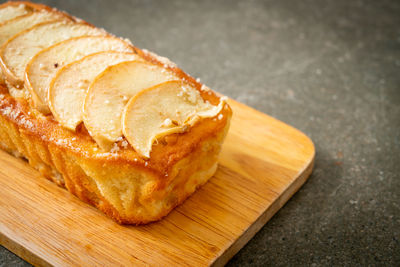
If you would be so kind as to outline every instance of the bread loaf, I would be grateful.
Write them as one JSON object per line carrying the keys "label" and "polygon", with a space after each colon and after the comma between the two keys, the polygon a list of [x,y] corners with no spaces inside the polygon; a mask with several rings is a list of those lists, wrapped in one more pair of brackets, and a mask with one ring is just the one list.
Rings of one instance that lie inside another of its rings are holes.
{"label": "bread loaf", "polygon": [[[117,38],[82,21],[47,7],[21,2],[0,5],[0,59],[4,82],[0,89],[0,147],[13,155],[26,158],[31,166],[40,171],[46,178],[63,187],[83,201],[94,206],[119,223],[126,224],[144,224],[160,219],[181,203],[214,174],[217,168],[218,156],[224,139],[227,133],[232,112],[226,100],[188,75],[167,59],[136,47],[126,40]],[[12,35],[9,30],[2,33],[1,29],[21,29]],[[37,19],[25,19],[33,14]],[[28,26],[30,20],[33,26]]]}

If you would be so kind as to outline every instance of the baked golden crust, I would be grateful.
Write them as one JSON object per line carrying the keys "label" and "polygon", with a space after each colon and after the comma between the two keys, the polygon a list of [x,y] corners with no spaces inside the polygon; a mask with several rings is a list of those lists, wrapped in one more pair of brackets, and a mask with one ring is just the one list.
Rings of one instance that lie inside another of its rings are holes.
{"label": "baked golden crust", "polygon": [[[154,145],[149,159],[144,159],[129,146],[125,139],[121,138],[113,152],[105,152],[100,150],[83,125],[79,125],[76,132],[72,132],[62,127],[51,115],[45,116],[32,108],[28,101],[22,98],[12,98],[5,85],[0,90],[0,147],[15,155],[27,158],[30,165],[39,170],[45,177],[68,190],[82,200],[95,206],[117,222],[125,224],[142,224],[157,220],[168,214],[172,209],[181,203],[201,185],[205,183],[216,171],[218,154],[228,129],[232,112],[229,106],[225,105],[218,118],[208,118],[201,121],[184,133],[167,136]],[[215,93],[203,86],[176,66],[149,52],[134,47],[135,52],[146,60],[170,70],[181,79],[198,90],[204,100],[216,106],[221,100]]]}

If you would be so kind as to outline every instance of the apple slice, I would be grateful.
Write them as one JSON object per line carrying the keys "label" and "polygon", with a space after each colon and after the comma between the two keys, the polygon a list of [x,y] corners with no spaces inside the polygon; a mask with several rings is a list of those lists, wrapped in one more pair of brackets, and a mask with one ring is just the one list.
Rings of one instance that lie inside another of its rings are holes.
{"label": "apple slice", "polygon": [[124,61],[131,61],[139,58],[136,54],[111,51],[106,51],[90,55],[69,64],[59,70],[51,82],[49,89],[48,97],[49,107],[56,120],[63,126],[71,130],[75,130],[77,125],[82,121],[83,103],[89,86],[95,78],[97,76],[109,66],[117,64]]}
{"label": "apple slice", "polygon": [[37,12],[32,12],[15,18],[7,21],[1,24],[0,25],[0,45],[4,44],[7,40],[16,34],[24,30],[32,27],[40,23],[63,19],[70,19],[61,12],[49,12],[44,10]]}
{"label": "apple slice", "polygon": [[[61,12],[49,12],[44,10],[37,12],[32,12],[15,18],[7,21],[1,24],[0,25],[0,46],[6,42],[10,38],[16,34],[37,24],[54,20],[65,19],[70,19]],[[0,83],[4,83],[4,78],[1,72],[1,67],[0,69]]]}
{"label": "apple slice", "polygon": [[85,56],[98,52],[112,50],[122,52],[134,52],[133,47],[131,44],[119,38],[108,36],[82,36],[65,40],[43,50],[36,54],[28,63],[25,72],[25,87],[30,91],[34,106],[41,112],[46,114],[50,112],[47,97],[50,83],[57,71],[64,66]]}
{"label": "apple slice", "polygon": [[9,2],[1,5],[0,6],[0,23],[2,23],[6,21],[26,14],[32,11],[32,10],[33,9],[26,5],[21,3],[21,4]]}
{"label": "apple slice", "polygon": [[177,79],[171,72],[161,67],[148,62],[138,61],[128,61],[109,67],[97,77],[90,86],[84,102],[83,121],[90,134],[102,149],[109,150],[111,146],[118,138],[122,136],[122,125],[121,118],[124,107],[130,98],[138,93],[142,90],[167,81]]}
{"label": "apple slice", "polygon": [[180,81],[170,81],[155,86],[142,91],[130,99],[124,110],[122,119],[123,125],[123,133],[127,140],[138,153],[144,157],[149,158],[153,143],[158,139],[170,134],[179,133],[183,133],[201,119],[217,116],[223,108],[224,100],[217,106],[204,101],[200,94],[197,90],[186,85]]}
{"label": "apple slice", "polygon": [[1,48],[0,53],[1,66],[7,81],[12,85],[18,88],[23,87],[25,67],[33,56],[42,50],[54,44],[73,37],[88,35],[108,35],[105,31],[94,27],[86,23],[79,23],[63,21],[52,21],[38,24],[17,34],[8,40]]}

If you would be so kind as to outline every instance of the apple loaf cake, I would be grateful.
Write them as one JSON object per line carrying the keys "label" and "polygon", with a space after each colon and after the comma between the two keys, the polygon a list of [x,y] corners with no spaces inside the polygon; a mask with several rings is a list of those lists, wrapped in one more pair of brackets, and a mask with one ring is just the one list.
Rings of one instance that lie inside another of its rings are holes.
{"label": "apple loaf cake", "polygon": [[226,100],[184,72],[168,59],[134,46],[129,40],[118,38],[81,20],[46,6],[25,2],[8,2],[0,6],[0,148],[18,157],[26,158],[31,166],[38,170],[48,179],[67,190],[82,200],[94,206],[119,223],[126,224],[143,224],[158,220],[166,215],[214,175],[221,146],[227,133],[232,112]]}

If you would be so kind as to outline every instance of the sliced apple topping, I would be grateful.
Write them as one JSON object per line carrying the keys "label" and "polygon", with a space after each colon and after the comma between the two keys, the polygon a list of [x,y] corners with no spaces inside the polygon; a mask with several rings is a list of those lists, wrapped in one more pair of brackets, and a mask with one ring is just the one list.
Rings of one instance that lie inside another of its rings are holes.
{"label": "sliced apple topping", "polygon": [[147,62],[137,61],[121,62],[116,65],[109,67],[96,78],[90,86],[84,103],[83,121],[90,134],[102,149],[109,150],[111,146],[118,138],[122,136],[122,124],[121,119],[123,110],[129,99],[134,96],[142,90],[167,81],[177,79],[173,73],[159,66]]}
{"label": "sliced apple topping", "polygon": [[201,119],[217,116],[221,111],[225,103],[223,99],[217,107],[206,101],[205,102],[197,90],[186,85],[179,81],[170,81],[155,86],[142,91],[130,99],[124,110],[122,121],[123,121],[123,133],[127,140],[138,153],[145,157],[149,158],[153,143],[164,136],[176,133],[183,133]]}
{"label": "sliced apple topping", "polygon": [[73,62],[59,70],[51,82],[48,95],[49,106],[54,116],[59,123],[70,130],[75,130],[77,125],[82,122],[82,115],[83,111],[82,107],[89,86],[95,78],[97,76],[109,66],[125,61],[131,61],[139,58],[136,54],[111,51],[106,51],[87,56],[77,61]]}
{"label": "sliced apple topping", "polygon": [[24,30],[32,27],[40,23],[47,22],[54,20],[65,19],[69,18],[60,12],[49,12],[44,10],[37,12],[32,12],[22,16],[17,17],[13,19],[0,24],[0,46],[4,43],[10,38],[16,34]]}
{"label": "sliced apple topping", "polygon": [[[10,38],[20,32],[40,23],[47,22],[54,20],[61,19],[70,19],[61,12],[49,12],[44,10],[37,12],[32,12],[15,18],[7,21],[1,24],[0,25],[0,46],[6,42]],[[4,84],[4,78],[0,70],[0,82]]]}
{"label": "sliced apple topping", "polygon": [[7,41],[2,47],[0,51],[1,66],[4,74],[8,82],[15,87],[22,87],[24,80],[24,73],[27,64],[33,56],[42,50],[54,44],[74,37],[86,35],[92,35],[96,36],[101,35],[108,35],[105,31],[94,27],[86,23],[79,23],[63,21],[57,21],[55,22],[47,22],[38,24],[17,34]]}
{"label": "sliced apple topping", "polygon": [[[50,83],[55,74],[64,66],[83,57],[97,52],[110,50],[122,52],[133,52],[133,46],[119,38],[108,36],[82,36],[73,38],[60,42],[41,51],[32,58],[28,64],[25,71],[25,86],[31,93],[34,106],[43,113],[49,113],[47,94],[48,95]],[[80,76],[78,75],[75,79]]]}

